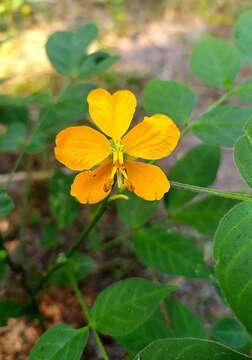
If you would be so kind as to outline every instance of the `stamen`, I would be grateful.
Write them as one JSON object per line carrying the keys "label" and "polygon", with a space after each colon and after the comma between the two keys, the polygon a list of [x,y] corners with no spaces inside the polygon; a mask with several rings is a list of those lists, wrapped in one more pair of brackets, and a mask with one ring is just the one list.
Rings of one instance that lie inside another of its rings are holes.
{"label": "stamen", "polygon": [[123,153],[124,152],[120,151],[119,150],[118,155],[119,164],[122,165],[124,164]]}
{"label": "stamen", "polygon": [[117,170],[117,184],[119,189],[121,189],[123,185],[123,178],[121,173],[120,170]]}
{"label": "stamen", "polygon": [[113,182],[115,175],[117,175],[117,184],[119,189],[121,189],[125,187],[125,182],[128,178],[126,170],[124,164],[124,149],[122,144],[118,141],[114,142],[115,141],[111,141],[111,149],[113,161],[113,167],[110,178]]}
{"label": "stamen", "polygon": [[128,179],[128,175],[127,175],[126,170],[123,165],[120,169],[121,172],[125,179]]}
{"label": "stamen", "polygon": [[116,163],[118,159],[118,152],[117,151],[113,151],[113,163]]}
{"label": "stamen", "polygon": [[124,182],[129,191],[134,192],[134,186],[130,183],[128,179],[124,179]]}
{"label": "stamen", "polygon": [[115,175],[117,171],[117,168],[114,166],[113,165],[112,171],[110,177],[111,180],[113,180]]}

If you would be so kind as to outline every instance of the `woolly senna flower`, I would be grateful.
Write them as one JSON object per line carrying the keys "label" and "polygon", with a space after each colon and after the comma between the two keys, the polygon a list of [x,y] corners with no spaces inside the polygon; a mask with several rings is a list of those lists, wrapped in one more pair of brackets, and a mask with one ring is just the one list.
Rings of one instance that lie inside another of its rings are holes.
{"label": "woolly senna flower", "polygon": [[136,99],[133,93],[124,89],[111,94],[106,90],[100,88],[90,91],[87,99],[91,119],[105,135],[88,126],[76,126],[63,129],[56,137],[55,155],[57,160],[73,171],[84,171],[76,176],[71,187],[71,195],[77,198],[82,203],[97,203],[109,195],[116,178],[119,189],[125,188],[146,200],[160,200],[170,187],[169,181],[163,171],[157,166],[147,163],[136,161],[136,158],[151,160],[156,160],[168,156],[175,148],[180,136],[180,132],[175,123],[167,116],[159,114],[144,118],[144,120],[134,127],[125,135],[130,125],[136,106]]}

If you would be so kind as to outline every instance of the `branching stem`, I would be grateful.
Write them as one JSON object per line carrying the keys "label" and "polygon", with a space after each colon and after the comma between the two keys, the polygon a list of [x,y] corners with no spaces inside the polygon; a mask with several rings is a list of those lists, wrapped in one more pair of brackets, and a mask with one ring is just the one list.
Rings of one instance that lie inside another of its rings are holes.
{"label": "branching stem", "polygon": [[209,194],[215,196],[232,199],[240,201],[245,201],[249,200],[252,201],[252,194],[235,192],[224,191],[224,190],[212,188],[208,188],[187,184],[182,183],[175,181],[170,181],[172,186],[178,188],[194,192],[200,193],[204,193]]}

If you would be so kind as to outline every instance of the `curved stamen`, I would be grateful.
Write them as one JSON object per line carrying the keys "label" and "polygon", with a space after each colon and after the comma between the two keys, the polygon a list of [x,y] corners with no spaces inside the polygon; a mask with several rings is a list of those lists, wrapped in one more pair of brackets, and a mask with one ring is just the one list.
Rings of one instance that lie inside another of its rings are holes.
{"label": "curved stamen", "polygon": [[123,145],[118,141],[116,142],[112,140],[111,143],[111,148],[113,164],[113,167],[111,175],[111,179],[113,180],[116,174],[117,178],[117,184],[119,189],[123,188],[125,185],[125,179],[127,179],[128,178],[126,170],[124,164],[124,153],[125,153]]}

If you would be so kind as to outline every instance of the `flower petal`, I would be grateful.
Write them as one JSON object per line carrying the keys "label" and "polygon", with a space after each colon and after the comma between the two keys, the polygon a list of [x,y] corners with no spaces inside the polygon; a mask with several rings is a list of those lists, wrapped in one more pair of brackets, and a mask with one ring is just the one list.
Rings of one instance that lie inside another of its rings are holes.
{"label": "flower petal", "polygon": [[180,131],[176,125],[169,117],[165,115],[158,114],[150,117],[145,117],[143,121],[137,125],[123,138],[122,142],[127,153],[132,156],[152,160],[156,160],[167,156],[173,151],[177,144],[180,136]]}
{"label": "flower petal", "polygon": [[122,90],[115,92],[112,96],[108,91],[104,89],[98,88],[90,92],[87,98],[89,106],[89,112],[92,119],[101,130],[107,135],[115,140],[119,140],[124,134],[128,129],[135,111],[136,105],[136,99],[133,93],[127,90]]}
{"label": "flower petal", "polygon": [[78,201],[84,204],[91,204],[96,203],[102,200],[110,194],[112,187],[111,173],[112,171],[112,163],[108,162],[93,170],[86,171],[77,175],[74,180],[71,187],[71,195],[77,198]]}
{"label": "flower petal", "polygon": [[140,162],[132,161],[126,161],[125,164],[128,176],[128,189],[143,199],[152,201],[156,200],[160,200],[163,196],[170,188],[170,184],[166,176],[162,170],[157,166]]}
{"label": "flower petal", "polygon": [[102,161],[109,156],[110,152],[110,144],[107,138],[101,133],[90,127],[86,126],[77,126],[75,127],[70,127],[63,130],[58,134],[56,138],[55,157],[62,163],[67,167],[73,170],[83,170],[91,168]]}

